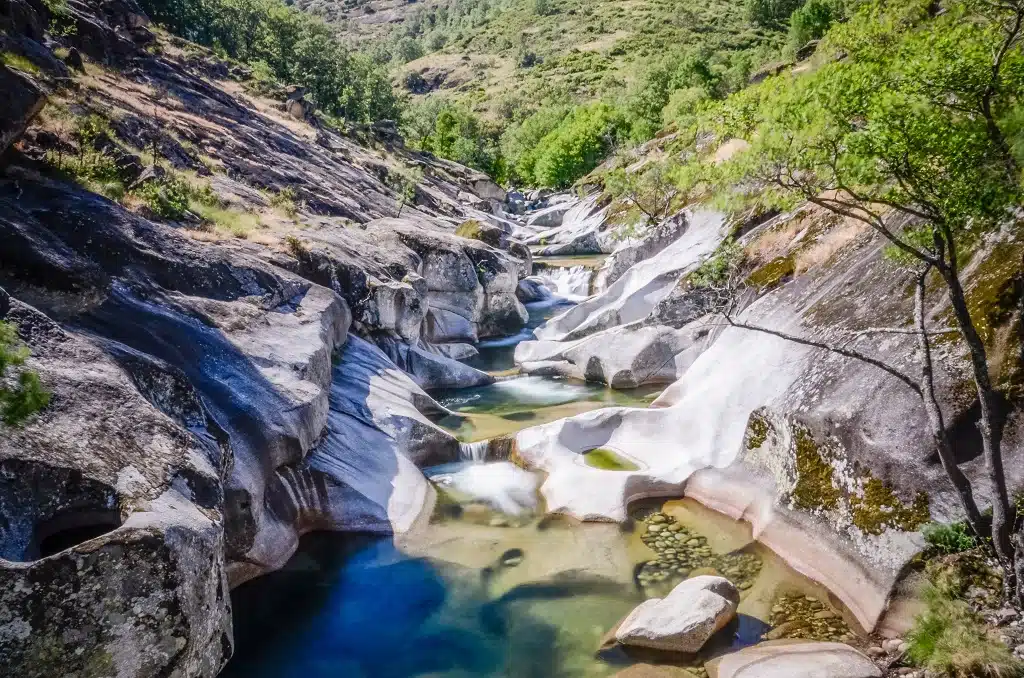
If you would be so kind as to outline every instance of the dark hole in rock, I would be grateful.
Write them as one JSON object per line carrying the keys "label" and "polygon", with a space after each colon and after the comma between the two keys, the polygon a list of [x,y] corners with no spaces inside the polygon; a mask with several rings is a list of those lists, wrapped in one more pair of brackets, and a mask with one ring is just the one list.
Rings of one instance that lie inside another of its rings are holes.
{"label": "dark hole in rock", "polygon": [[115,530],[122,524],[117,511],[90,511],[59,515],[36,526],[33,543],[29,548],[27,555],[32,559],[45,558]]}
{"label": "dark hole in rock", "polygon": [[[958,464],[962,464],[980,457],[983,453],[982,437],[978,427],[981,417],[981,409],[979,404],[976,400],[972,406],[955,419],[948,427],[947,432],[950,438]],[[1011,405],[1002,394],[999,394],[995,416],[1005,418],[1011,409]],[[939,464],[938,452],[933,451],[925,459],[930,463]]]}

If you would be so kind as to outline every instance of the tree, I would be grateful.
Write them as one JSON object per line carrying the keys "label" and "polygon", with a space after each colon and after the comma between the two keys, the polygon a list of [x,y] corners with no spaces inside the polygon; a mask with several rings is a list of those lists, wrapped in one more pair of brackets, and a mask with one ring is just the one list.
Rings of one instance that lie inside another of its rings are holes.
{"label": "tree", "polygon": [[844,8],[841,0],[808,0],[805,4],[794,12],[790,18],[790,27],[789,38],[791,46],[798,50],[813,40],[821,39],[832,24],[842,19],[844,15]]}
{"label": "tree", "polygon": [[600,103],[576,108],[564,118],[559,125],[541,139],[535,152],[534,181],[539,186],[565,188],[594,169],[615,146],[628,128],[628,123],[622,113],[607,104]]}
{"label": "tree", "polygon": [[[967,517],[977,534],[991,535],[994,552],[1002,567],[1008,596],[1024,603],[1024,580],[1018,579],[1016,566],[1024,566],[1024,540],[1011,538],[1014,520],[1003,470],[1002,439],[1005,420],[990,375],[986,348],[968,306],[960,269],[966,254],[984,235],[1001,225],[1020,200],[1020,172],[1007,137],[1007,120],[1024,91],[1024,56],[1021,52],[1024,0],[960,0],[944,14],[932,18],[930,0],[910,2],[878,2],[860,11],[851,22],[830,34],[831,49],[848,55],[805,78],[776,78],[735,98],[721,112],[722,131],[750,141],[750,149],[730,163],[734,178],[759,181],[783,203],[801,199],[868,225],[891,243],[893,250],[915,264],[923,277],[933,270],[940,279],[968,353],[980,410],[983,453],[994,500],[990,531],[984,525],[969,487],[940,438],[935,441],[946,470],[958,491]],[[928,411],[935,433],[946,429],[940,412]],[[933,388],[931,374],[923,374],[919,384],[926,391]]]}
{"label": "tree", "polygon": [[782,27],[794,12],[803,4],[804,0],[747,0],[747,10],[749,18],[752,22],[765,28],[778,29]]}
{"label": "tree", "polygon": [[402,212],[405,206],[415,204],[416,192],[417,185],[423,178],[422,171],[418,168],[413,167],[391,172],[388,176],[387,184],[396,192],[397,217],[401,217]]}
{"label": "tree", "polygon": [[605,180],[606,189],[614,197],[623,201],[639,210],[650,221],[656,224],[661,222],[676,210],[680,204],[686,204],[691,201],[684,197],[684,188],[688,183],[692,188],[693,182],[687,181],[678,174],[686,169],[668,160],[653,161],[639,170],[631,171],[624,168],[619,168],[610,173]]}
{"label": "tree", "polygon": [[[50,396],[42,386],[38,374],[32,371],[21,369],[29,356],[28,350],[19,339],[16,327],[8,322],[0,321],[0,422],[8,426],[17,426],[23,423],[31,416],[49,404]],[[0,288],[0,318],[6,317],[10,306],[9,298],[6,292]],[[19,372],[15,377],[12,372]]]}

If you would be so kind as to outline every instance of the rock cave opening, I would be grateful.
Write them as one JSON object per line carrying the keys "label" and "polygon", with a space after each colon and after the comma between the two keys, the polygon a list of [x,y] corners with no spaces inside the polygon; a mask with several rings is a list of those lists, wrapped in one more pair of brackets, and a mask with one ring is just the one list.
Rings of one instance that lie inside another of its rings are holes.
{"label": "rock cave opening", "polygon": [[122,522],[117,511],[106,510],[66,513],[36,524],[32,540],[26,550],[27,560],[43,559],[115,530],[121,526]]}

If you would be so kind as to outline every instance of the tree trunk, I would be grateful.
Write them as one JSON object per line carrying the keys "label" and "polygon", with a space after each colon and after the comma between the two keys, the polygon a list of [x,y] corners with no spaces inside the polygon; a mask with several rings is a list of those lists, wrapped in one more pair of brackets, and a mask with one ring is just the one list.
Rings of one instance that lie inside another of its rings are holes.
{"label": "tree trunk", "polygon": [[970,315],[962,285],[954,268],[944,266],[939,270],[947,286],[954,315],[969,349],[980,411],[978,427],[982,437],[983,453],[993,496],[992,539],[994,550],[1004,572],[1004,593],[1008,599],[1017,598],[1016,570],[1014,566],[1015,553],[1011,539],[1014,517],[1011,511],[1004,470],[1001,446],[1004,422],[997,394],[992,386],[985,347]]}
{"label": "tree trunk", "polygon": [[969,480],[959,467],[946,428],[942,411],[935,394],[934,377],[934,367],[929,336],[927,332],[925,309],[925,299],[926,281],[930,266],[919,275],[916,285],[914,312],[922,363],[921,395],[938,455],[944,470],[956,490],[967,519],[968,524],[981,544],[986,537],[983,518],[974,498],[972,488]]}

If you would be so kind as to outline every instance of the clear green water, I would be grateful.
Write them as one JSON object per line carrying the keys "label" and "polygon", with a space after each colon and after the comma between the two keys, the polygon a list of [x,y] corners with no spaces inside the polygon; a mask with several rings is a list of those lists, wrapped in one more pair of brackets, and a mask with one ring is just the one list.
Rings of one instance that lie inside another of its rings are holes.
{"label": "clear green water", "polygon": [[625,472],[639,470],[639,466],[609,448],[598,448],[584,453],[584,463],[589,466],[604,470]]}
{"label": "clear green water", "polygon": [[549,377],[525,376],[503,381],[483,387],[434,394],[442,405],[462,416],[443,419],[437,423],[448,429],[465,442],[484,440],[600,408],[617,406],[646,407],[662,392],[663,386],[648,386],[630,390],[614,390],[602,385]]}

